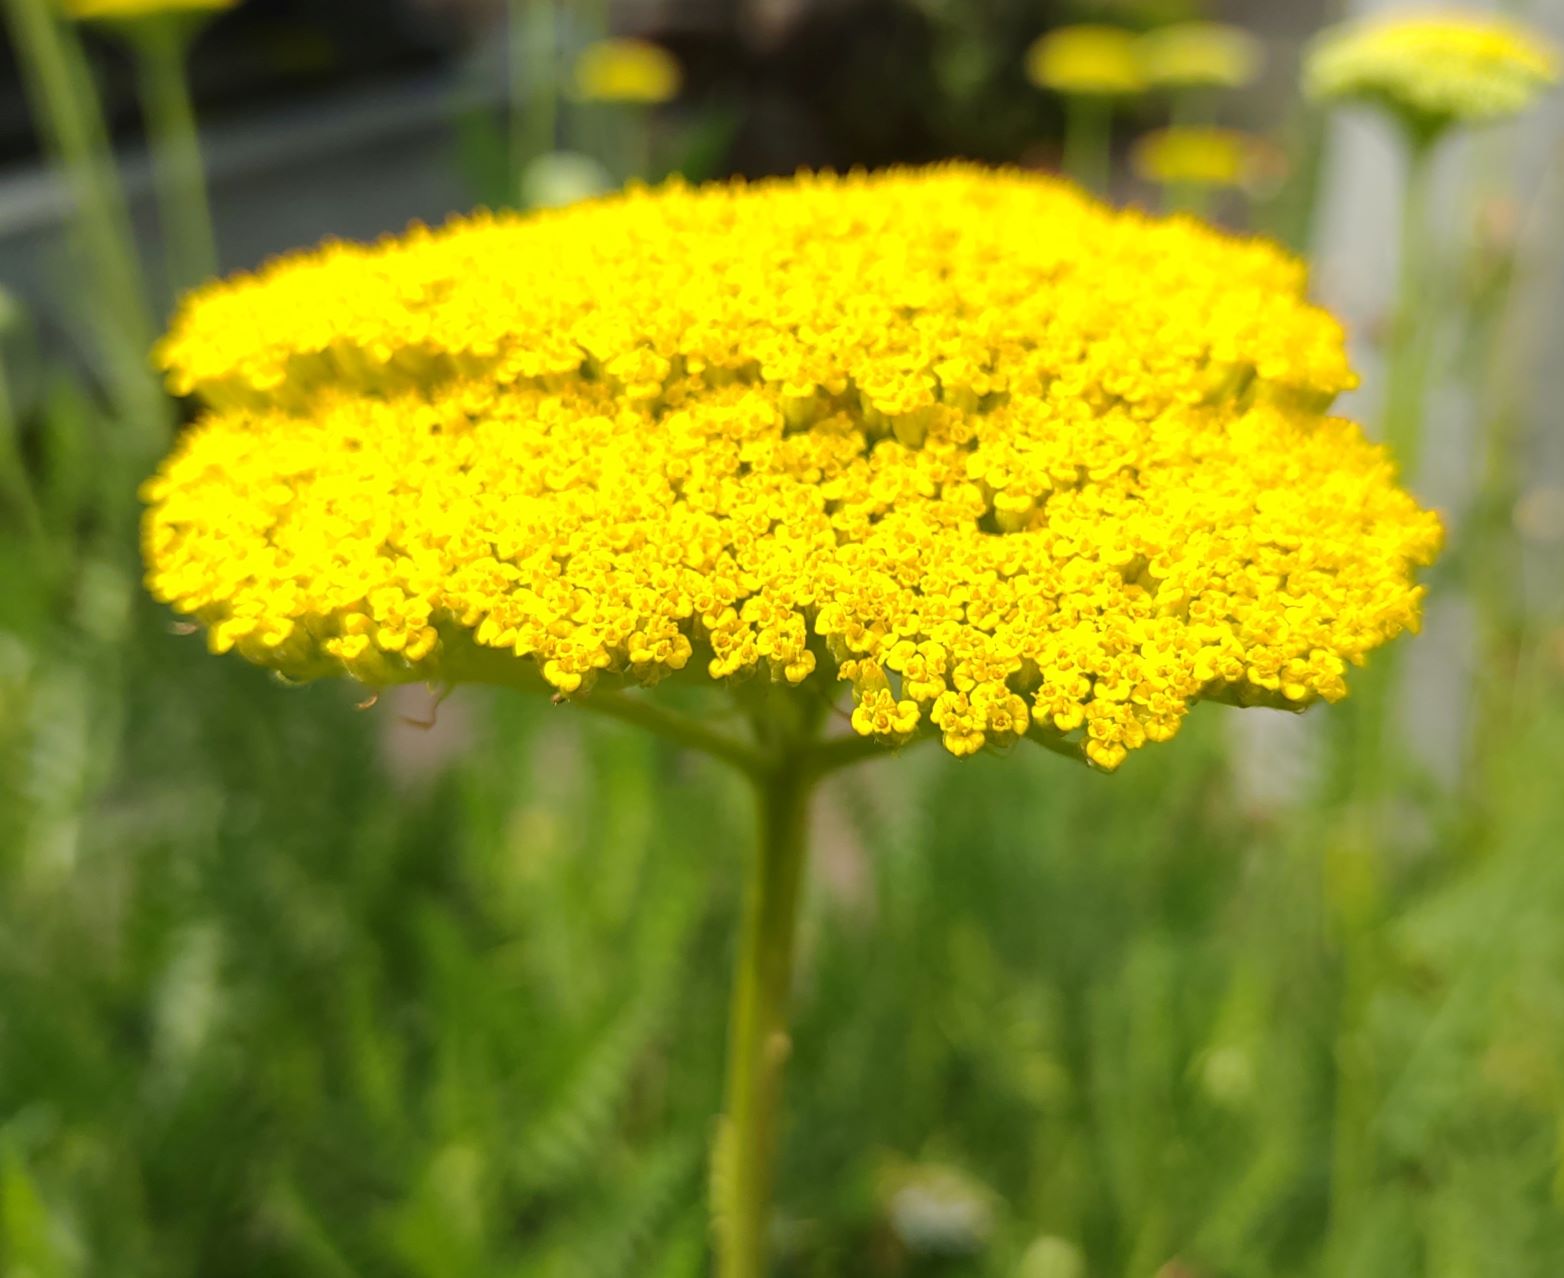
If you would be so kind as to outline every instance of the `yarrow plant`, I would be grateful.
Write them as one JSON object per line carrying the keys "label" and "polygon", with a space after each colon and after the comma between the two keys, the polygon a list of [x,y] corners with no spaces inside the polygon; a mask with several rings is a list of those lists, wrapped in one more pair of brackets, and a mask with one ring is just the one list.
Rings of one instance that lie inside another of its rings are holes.
{"label": "yarrow plant", "polygon": [[1135,35],[1125,29],[1103,24],[1080,24],[1051,29],[1028,46],[1023,67],[1031,84],[1063,96],[1065,111],[1063,170],[1086,188],[1102,194],[1107,186],[1112,112],[1116,101],[1145,91],[1147,83]]}
{"label": "yarrow plant", "polygon": [[1391,350],[1386,432],[1402,465],[1415,472],[1420,449],[1421,403],[1429,355],[1418,331],[1428,329],[1430,263],[1425,260],[1433,156],[1438,142],[1458,126],[1485,123],[1518,115],[1560,78],[1559,53],[1543,35],[1517,22],[1480,13],[1435,10],[1402,12],[1338,26],[1318,35],[1304,59],[1304,89],[1310,97],[1325,103],[1363,103],[1383,109],[1398,125],[1407,155],[1400,247],[1401,279],[1395,342]]}
{"label": "yarrow plant", "polygon": [[[1136,748],[1173,737],[1197,700],[1298,707],[1346,695],[1345,671],[1418,620],[1416,571],[1437,553],[1439,523],[1398,487],[1387,454],[1326,408],[1353,380],[1337,322],[1304,299],[1304,268],[1272,246],[1098,205],[1067,185],[1032,174],[949,168],[646,191],[526,217],[481,215],[366,247],[332,244],[194,295],[159,351],[173,389],[206,409],[146,489],[145,550],[151,592],[205,627],[209,642],[298,681],[343,674],[368,684],[489,682],[536,688],[562,702],[627,718],[735,765],[755,783],[762,831],[735,984],[727,1102],[714,1179],[722,1273],[749,1278],[761,1273],[807,803],[816,780],[853,760],[929,737],[957,756],[1031,740],[1111,772]],[[725,689],[746,732],[674,711],[653,684]],[[839,692],[850,700],[851,733],[826,731]]]}
{"label": "yarrow plant", "polygon": [[1514,116],[1527,108],[1560,74],[1558,53],[1542,35],[1518,23],[1484,14],[1434,11],[1400,13],[1336,27],[1319,36],[1306,58],[1305,88],[1312,97],[1328,101],[1361,101],[1382,105],[1419,133],[1438,133],[1458,122],[1474,123]]}
{"label": "yarrow plant", "polygon": [[[1415,481],[1422,455],[1424,404],[1432,381],[1442,305],[1439,262],[1429,229],[1435,159],[1441,142],[1462,127],[1487,124],[1521,114],[1560,78],[1559,53],[1541,33],[1517,22],[1488,14],[1446,10],[1412,10],[1340,25],[1317,36],[1304,60],[1304,90],[1311,98],[1326,104],[1364,104],[1384,112],[1395,125],[1406,168],[1401,196],[1398,281],[1387,349],[1382,433],[1403,471]],[[1394,736],[1387,728],[1394,662],[1383,664],[1350,718],[1353,745],[1344,757],[1351,787],[1370,798],[1394,769]]]}

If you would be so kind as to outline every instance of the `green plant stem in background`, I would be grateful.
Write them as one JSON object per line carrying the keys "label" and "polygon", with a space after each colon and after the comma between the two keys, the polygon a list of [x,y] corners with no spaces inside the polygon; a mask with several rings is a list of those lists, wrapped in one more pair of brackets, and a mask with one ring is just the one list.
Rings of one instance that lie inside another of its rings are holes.
{"label": "green plant stem in background", "polygon": [[556,62],[558,51],[558,26],[555,0],[508,0],[509,131],[510,139],[511,200],[518,199],[520,177],[528,162],[556,148],[559,88]]}
{"label": "green plant stem in background", "polygon": [[1071,94],[1066,97],[1066,107],[1063,168],[1066,175],[1092,194],[1106,195],[1110,177],[1111,99],[1104,95],[1086,94]]}
{"label": "green plant stem in background", "polygon": [[1287,150],[1291,158],[1290,168],[1279,190],[1267,201],[1257,225],[1303,257],[1311,257],[1328,143],[1327,116],[1322,112],[1306,104],[1298,108],[1290,125]]}
{"label": "green plant stem in background", "polygon": [[1201,218],[1208,217],[1211,201],[1211,188],[1205,184],[1190,182],[1178,182],[1167,185],[1164,194],[1166,211]]}
{"label": "green plant stem in background", "polygon": [[1386,392],[1383,435],[1408,485],[1415,483],[1421,458],[1423,419],[1434,341],[1437,336],[1434,279],[1435,265],[1430,255],[1428,230],[1435,138],[1414,132],[1409,137],[1406,179],[1403,194],[1399,251],[1399,279],[1386,365]]}
{"label": "green plant stem in background", "polygon": [[808,807],[814,778],[802,753],[792,753],[755,782],[760,814],[758,851],[751,874],[735,974],[730,1018],[726,1101],[713,1167],[713,1205],[720,1278],[761,1278],[765,1272],[783,1070],[791,1048],[787,1018],[798,905],[807,849]]}
{"label": "green plant stem in background", "polygon": [[145,359],[155,334],[128,218],[93,83],[85,67],[79,43],[48,0],[3,0],[5,13],[41,129],[63,170],[73,202],[77,235],[94,296],[87,309],[95,329],[116,402],[135,430],[138,450],[150,454],[162,449],[169,426],[169,407]]}
{"label": "green plant stem in background", "polygon": [[0,347],[0,496],[17,515],[23,529],[29,537],[41,542],[44,532],[42,517],[27,474],[20,448],[19,431],[6,363],[4,350]]}
{"label": "green plant stem in background", "polygon": [[[1397,289],[1386,358],[1386,391],[1382,419],[1382,435],[1406,483],[1414,483],[1421,456],[1424,410],[1438,320],[1428,228],[1436,136],[1409,130],[1405,187],[1403,194]],[[1392,723],[1402,664],[1400,649],[1390,645],[1354,683],[1355,704],[1343,718],[1350,745],[1343,753],[1345,789],[1369,809],[1378,809],[1388,787],[1399,774],[1402,754]]]}
{"label": "green plant stem in background", "polygon": [[192,27],[178,18],[157,17],[139,25],[132,36],[137,58],[142,107],[153,156],[170,281],[176,295],[216,275],[217,251],[195,112],[189,89],[187,63]]}

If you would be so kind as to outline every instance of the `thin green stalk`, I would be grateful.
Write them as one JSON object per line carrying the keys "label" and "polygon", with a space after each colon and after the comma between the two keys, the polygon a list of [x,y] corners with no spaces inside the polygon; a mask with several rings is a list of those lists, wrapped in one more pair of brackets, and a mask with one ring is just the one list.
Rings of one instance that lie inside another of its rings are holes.
{"label": "thin green stalk", "polygon": [[96,93],[74,34],[58,16],[49,0],[3,0],[4,11],[41,131],[62,168],[73,200],[77,236],[85,261],[85,277],[96,302],[87,307],[98,331],[102,355],[110,374],[116,401],[138,430],[142,451],[159,451],[169,429],[169,409],[146,360],[155,332],[126,211]]}
{"label": "thin green stalk", "polygon": [[0,349],[0,493],[19,515],[24,531],[41,544],[44,534],[44,526],[40,510],[27,475],[20,448],[19,432],[4,354]]}
{"label": "thin green stalk", "polygon": [[1258,221],[1260,227],[1299,254],[1308,257],[1312,250],[1328,145],[1327,117],[1319,110],[1306,104],[1298,108],[1289,128],[1291,168],[1279,191],[1267,201]]}
{"label": "thin green stalk", "polygon": [[1165,190],[1166,210],[1171,213],[1178,213],[1203,219],[1209,215],[1212,189],[1204,183],[1182,181],[1169,184]]}
{"label": "thin green stalk", "polygon": [[1415,483],[1421,458],[1423,419],[1436,332],[1433,278],[1435,267],[1429,251],[1429,216],[1435,147],[1433,138],[1414,134],[1409,143],[1406,181],[1403,194],[1399,256],[1399,281],[1386,366],[1387,388],[1384,410],[1384,437],[1398,463],[1405,483]]}
{"label": "thin green stalk", "polygon": [[787,1019],[799,898],[807,852],[807,826],[812,777],[802,755],[796,752],[755,783],[759,809],[759,847],[751,873],[730,1014],[726,1102],[714,1159],[712,1192],[719,1278],[762,1278],[766,1271],[781,1091],[785,1064],[791,1050]]}
{"label": "thin green stalk", "polygon": [[[1428,221],[1436,138],[1412,133],[1409,144],[1407,173],[1402,207],[1398,285],[1386,363],[1386,387],[1382,435],[1407,483],[1415,481],[1421,452],[1423,418],[1437,326],[1436,290],[1433,286]],[[1382,808],[1386,790],[1400,772],[1401,752],[1392,720],[1402,665],[1400,645],[1390,645],[1375,655],[1372,664],[1354,681],[1353,696],[1342,719],[1349,740],[1342,759],[1344,788],[1368,809]]]}
{"label": "thin green stalk", "polygon": [[522,173],[529,162],[555,149],[558,120],[558,81],[557,72],[558,34],[556,0],[508,0],[508,54],[509,76],[511,199],[518,198]]}
{"label": "thin green stalk", "polygon": [[1071,94],[1066,99],[1063,167],[1065,173],[1087,191],[1100,195],[1107,195],[1110,173],[1111,99],[1103,95]]}
{"label": "thin green stalk", "polygon": [[217,271],[217,250],[194,106],[190,95],[187,64],[191,28],[177,20],[158,20],[147,24],[134,35],[143,111],[152,152],[171,287],[176,295],[213,277]]}

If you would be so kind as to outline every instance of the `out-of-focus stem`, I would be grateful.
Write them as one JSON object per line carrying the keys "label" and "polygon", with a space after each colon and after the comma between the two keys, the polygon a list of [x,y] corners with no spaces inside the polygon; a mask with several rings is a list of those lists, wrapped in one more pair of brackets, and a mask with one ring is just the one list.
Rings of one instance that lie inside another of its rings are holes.
{"label": "out-of-focus stem", "polygon": [[1107,195],[1110,173],[1111,99],[1105,95],[1085,94],[1071,94],[1066,97],[1063,166],[1065,174],[1089,192],[1102,196]]}
{"label": "out-of-focus stem", "polygon": [[527,163],[555,148],[558,119],[558,30],[556,0],[508,0],[508,44],[510,133],[510,157],[512,200],[517,197],[521,175]]}
{"label": "out-of-focus stem", "polygon": [[1408,148],[1407,174],[1403,196],[1399,253],[1399,280],[1387,360],[1387,387],[1384,411],[1384,437],[1400,467],[1405,483],[1415,483],[1421,456],[1424,408],[1437,322],[1432,275],[1435,268],[1428,251],[1428,226],[1435,146],[1432,138],[1414,135]]}
{"label": "out-of-focus stem", "polygon": [[1165,190],[1165,205],[1168,212],[1184,214],[1199,218],[1208,217],[1211,201],[1211,188],[1203,183],[1182,181],[1169,184]]}
{"label": "out-of-focus stem", "polygon": [[[1409,146],[1406,184],[1403,197],[1398,284],[1386,361],[1386,383],[1382,435],[1408,485],[1415,480],[1421,452],[1423,414],[1438,319],[1428,241],[1428,209],[1435,145],[1431,136],[1413,135]],[[1348,737],[1343,763],[1345,788],[1359,801],[1378,829],[1387,789],[1399,772],[1402,756],[1401,743],[1393,723],[1402,665],[1399,645],[1391,644],[1375,654],[1370,666],[1357,679],[1344,716]]]}
{"label": "out-of-focus stem", "polygon": [[23,528],[31,536],[41,540],[44,529],[41,514],[27,474],[20,448],[19,427],[11,394],[4,350],[0,347],[0,493],[18,514]]}
{"label": "out-of-focus stem", "polygon": [[73,200],[78,240],[85,259],[87,288],[98,300],[90,308],[116,400],[137,431],[138,451],[153,453],[161,448],[169,426],[168,406],[146,361],[154,330],[128,219],[95,91],[75,36],[55,13],[49,0],[3,0],[4,10],[42,133],[62,168]]}
{"label": "out-of-focus stem", "polygon": [[217,271],[217,252],[195,112],[189,89],[187,63],[191,29],[183,21],[158,19],[149,22],[134,34],[142,105],[154,163],[170,280],[176,295],[212,277]]}

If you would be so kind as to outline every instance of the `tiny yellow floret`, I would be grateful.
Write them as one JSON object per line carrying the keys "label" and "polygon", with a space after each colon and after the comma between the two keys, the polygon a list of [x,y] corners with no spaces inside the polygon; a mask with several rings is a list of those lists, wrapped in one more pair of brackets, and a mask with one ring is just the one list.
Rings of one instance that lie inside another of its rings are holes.
{"label": "tiny yellow floret", "polygon": [[660,104],[674,99],[682,88],[682,71],[676,59],[661,46],[646,40],[620,38],[598,41],[586,47],[577,60],[574,71],[575,94],[583,100]]}
{"label": "tiny yellow floret", "polygon": [[1395,14],[1346,24],[1328,30],[1316,39],[1305,60],[1305,88],[1317,100],[1351,100],[1375,103],[1393,111],[1422,132],[1436,132],[1455,122],[1482,122],[1516,115],[1529,107],[1546,88],[1559,82],[1559,53],[1543,35],[1519,23],[1485,14],[1434,11]]}
{"label": "tiny yellow floret", "polygon": [[295,680],[345,673],[367,683],[535,680],[562,696],[590,696],[594,685],[763,680],[825,698],[849,683],[856,732],[893,743],[933,733],[956,755],[1041,734],[1110,769],[1145,742],[1168,740],[1198,698],[1296,707],[1345,695],[1344,671],[1419,619],[1417,569],[1437,553],[1440,524],[1398,487],[1389,455],[1325,407],[1354,381],[1339,324],[1305,299],[1305,268],[1274,245],[1101,205],[1050,177],[958,166],[693,187],[675,183],[525,216],[484,214],[366,246],[330,244],[201,291],[187,301],[158,354],[175,392],[200,399],[205,411],[144,490],[147,578],[154,596],[204,624],[213,650],[230,650]]}
{"label": "tiny yellow floret", "polygon": [[1025,69],[1031,84],[1060,93],[1101,96],[1131,95],[1143,91],[1146,85],[1135,35],[1126,29],[1106,25],[1080,24],[1053,29],[1034,41],[1026,52]]}
{"label": "tiny yellow floret", "polygon": [[1241,88],[1253,82],[1264,63],[1264,48],[1260,41],[1242,28],[1219,22],[1184,22],[1153,29],[1140,38],[1138,52],[1145,79],[1153,86],[1167,88]]}

